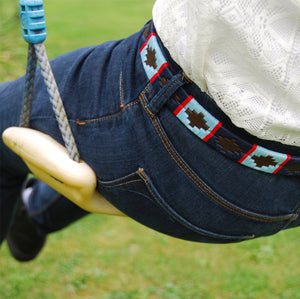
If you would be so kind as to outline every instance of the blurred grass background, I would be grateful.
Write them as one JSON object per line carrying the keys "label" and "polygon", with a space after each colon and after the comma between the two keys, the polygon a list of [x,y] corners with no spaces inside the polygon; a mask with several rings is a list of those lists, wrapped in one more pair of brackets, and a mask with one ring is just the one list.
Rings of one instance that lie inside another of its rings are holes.
{"label": "blurred grass background", "polygon": [[[218,245],[200,244],[178,240],[155,232],[140,225],[129,219],[98,215],[90,215],[60,232],[50,235],[46,246],[38,258],[31,262],[23,264],[17,262],[11,257],[5,243],[0,249],[0,299],[14,298],[18,299],[55,298],[143,299],[260,298],[300,298],[300,253],[297,248],[300,244],[300,229],[288,230],[271,237],[259,239],[238,244]],[[154,0],[50,0],[45,2],[48,37],[46,43],[49,59],[72,49],[102,42],[106,40],[122,38],[140,29],[151,16],[151,10]],[[11,80],[23,74],[25,69],[27,45],[22,39],[18,17],[18,0],[0,0],[0,81]]]}

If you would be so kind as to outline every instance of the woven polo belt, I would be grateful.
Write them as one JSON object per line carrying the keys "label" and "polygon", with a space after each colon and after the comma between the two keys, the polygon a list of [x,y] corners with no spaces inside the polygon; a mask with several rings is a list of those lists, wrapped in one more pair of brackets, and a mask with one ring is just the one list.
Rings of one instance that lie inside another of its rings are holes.
{"label": "woven polo belt", "polygon": [[[182,86],[176,92],[176,100],[167,101],[166,105],[170,108],[173,113],[184,125],[188,129],[192,132],[199,138],[227,157],[243,165],[259,171],[271,174],[294,175],[300,175],[300,157],[291,155],[287,153],[276,152],[243,139],[231,130],[229,126],[226,126],[203,107],[193,96],[188,94]],[[140,50],[140,54],[143,66],[147,76],[153,87],[158,92],[164,86],[165,82],[171,79],[174,75],[166,58],[159,44],[158,39],[153,25],[151,22],[144,33],[145,40]]]}

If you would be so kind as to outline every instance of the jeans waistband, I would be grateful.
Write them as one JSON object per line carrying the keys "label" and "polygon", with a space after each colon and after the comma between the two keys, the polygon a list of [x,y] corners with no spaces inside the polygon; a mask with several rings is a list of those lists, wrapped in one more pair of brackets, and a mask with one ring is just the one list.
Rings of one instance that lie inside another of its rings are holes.
{"label": "jeans waistband", "polygon": [[152,113],[157,114],[162,107],[166,105],[184,126],[198,137],[213,148],[232,160],[243,165],[259,171],[271,174],[292,175],[300,175],[300,156],[292,155],[288,153],[278,152],[252,142],[236,134],[236,127],[231,123],[224,123],[218,119],[218,116],[212,114],[191,95],[187,91],[184,85],[190,82],[189,80],[176,64],[167,57],[152,22],[150,22],[146,28],[142,37],[140,48],[140,57],[146,74],[151,84],[151,101],[148,106]]}

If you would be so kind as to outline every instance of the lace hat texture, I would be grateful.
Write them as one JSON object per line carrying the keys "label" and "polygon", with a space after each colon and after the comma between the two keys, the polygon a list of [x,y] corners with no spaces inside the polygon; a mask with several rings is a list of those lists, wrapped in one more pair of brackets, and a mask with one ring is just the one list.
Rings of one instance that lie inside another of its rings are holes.
{"label": "lace hat texture", "polygon": [[211,96],[218,105],[230,118],[235,125],[260,138],[275,141],[294,146],[300,146],[300,0],[210,0],[157,0],[153,10],[153,20],[159,35],[172,57],[183,69],[188,76],[205,92]]}

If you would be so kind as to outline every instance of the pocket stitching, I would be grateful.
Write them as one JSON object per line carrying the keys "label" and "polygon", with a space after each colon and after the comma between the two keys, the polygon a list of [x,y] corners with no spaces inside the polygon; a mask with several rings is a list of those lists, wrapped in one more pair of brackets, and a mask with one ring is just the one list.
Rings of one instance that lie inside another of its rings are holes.
{"label": "pocket stitching", "polygon": [[77,119],[76,121],[77,125],[81,126],[89,124],[102,122],[111,119],[116,118],[120,116],[129,108],[139,103],[141,101],[139,100],[136,101],[131,103],[126,105],[126,106],[122,108],[122,110],[114,114],[107,116],[102,117],[95,119],[87,120],[83,120]]}
{"label": "pocket stitching", "polygon": [[136,180],[127,181],[123,183],[111,185],[106,185],[105,183],[101,182],[102,185],[108,188],[120,187],[121,186],[136,182],[141,182],[144,180],[140,179],[136,179]]}
{"label": "pocket stitching", "polygon": [[148,190],[155,200],[163,209],[169,215],[175,220],[180,223],[184,226],[193,231],[204,236],[205,236],[216,239],[231,240],[238,241],[254,239],[255,235],[254,234],[250,235],[239,235],[235,236],[227,235],[211,232],[192,224],[192,223],[183,217],[178,214],[175,210],[166,203],[164,203],[160,200],[156,194],[156,193],[151,187],[148,181],[149,180],[143,169],[140,169],[142,170],[138,172],[138,174],[142,179],[146,186]]}
{"label": "pocket stitching", "polygon": [[[191,223],[183,217],[178,214],[175,210],[162,200],[159,199],[160,195],[150,184],[151,181],[146,174],[143,168],[139,168],[137,171],[119,179],[114,181],[116,183],[100,181],[99,182],[103,187],[110,188],[118,187],[128,185],[131,183],[139,182],[143,183],[152,197],[154,203],[158,204],[159,207],[169,216],[175,221],[179,223],[190,230],[202,236],[211,238],[215,240],[221,240],[219,239],[235,242],[256,238],[254,234],[250,235],[238,235],[234,236],[216,233],[208,231]],[[125,180],[138,175],[140,179],[134,179],[127,181]],[[117,182],[125,181],[122,183],[117,183]],[[129,189],[125,191],[131,192]]]}
{"label": "pocket stitching", "polygon": [[230,211],[244,217],[252,219],[257,221],[270,222],[274,222],[292,219],[295,217],[295,214],[291,214],[280,216],[269,216],[258,215],[241,209],[223,200],[216,194],[211,191],[208,187],[204,185],[183,160],[176,152],[168,140],[159,124],[157,118],[151,114],[147,108],[146,104],[145,93],[140,95],[142,105],[150,120],[153,126],[164,146],[167,151],[173,160],[187,176],[191,181],[209,197],[215,202]]}

